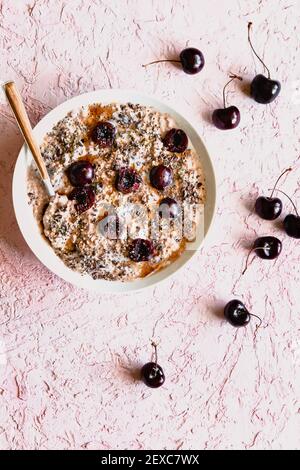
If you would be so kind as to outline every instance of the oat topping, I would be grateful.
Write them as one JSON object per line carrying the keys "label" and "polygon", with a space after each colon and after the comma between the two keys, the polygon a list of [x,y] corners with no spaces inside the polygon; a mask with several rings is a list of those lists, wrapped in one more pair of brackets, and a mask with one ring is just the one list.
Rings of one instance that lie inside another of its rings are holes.
{"label": "oat topping", "polygon": [[[28,200],[45,236],[57,254],[69,268],[83,274],[87,274],[96,279],[119,280],[126,281],[144,277],[174,261],[183,252],[187,240],[194,240],[199,219],[196,207],[205,203],[205,181],[198,157],[189,144],[188,148],[181,133],[169,132],[177,127],[171,117],[146,106],[131,103],[104,105],[96,103],[70,113],[57,123],[45,137],[41,150],[57,195],[49,200],[34,164],[28,171]],[[151,168],[163,166],[169,169],[173,177],[167,185],[155,185],[162,189],[155,188],[150,180]],[[172,200],[174,215],[169,218],[161,217],[160,202]],[[186,206],[189,217],[187,231],[183,231],[182,213]],[[107,226],[107,222],[118,221],[116,233],[112,234],[114,224]],[[168,145],[164,144],[164,138],[169,130]],[[79,182],[75,189],[70,181],[76,182],[75,177]],[[72,163],[73,179],[68,171]],[[124,180],[120,186],[120,175],[125,175]],[[83,164],[74,166],[80,159]],[[170,145],[170,138],[175,139]]]}

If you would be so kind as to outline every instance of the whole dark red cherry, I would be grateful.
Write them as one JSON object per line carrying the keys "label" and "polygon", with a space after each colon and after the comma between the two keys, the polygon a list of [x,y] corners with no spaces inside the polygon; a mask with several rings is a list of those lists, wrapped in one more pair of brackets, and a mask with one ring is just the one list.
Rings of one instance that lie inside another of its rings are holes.
{"label": "whole dark red cherry", "polygon": [[226,104],[226,99],[225,92],[226,88],[233,80],[237,79],[242,80],[242,78],[236,75],[230,75],[231,80],[227,82],[223,89],[223,103],[224,107],[222,108],[215,109],[212,114],[212,121],[215,126],[216,127],[221,130],[228,130],[236,128],[240,122],[240,113],[239,109],[235,106],[231,106],[227,107]]}
{"label": "whole dark red cherry", "polygon": [[160,217],[168,219],[170,218],[174,219],[175,218],[179,215],[180,211],[179,205],[177,204],[176,200],[173,199],[169,197],[166,197],[160,201],[159,209],[159,213]]}
{"label": "whole dark red cherry", "polygon": [[155,188],[159,190],[162,190],[168,186],[173,182],[173,175],[172,170],[168,167],[164,165],[161,164],[152,168],[150,172],[150,179],[151,185]]}
{"label": "whole dark red cherry", "polygon": [[127,193],[135,192],[139,189],[141,182],[141,178],[135,170],[131,168],[120,168],[122,169],[118,170],[115,183],[116,189],[124,194],[129,194]]}
{"label": "whole dark red cherry", "polygon": [[115,138],[116,132],[116,130],[114,126],[109,122],[104,121],[106,122],[99,122],[93,129],[91,135],[92,140],[102,148],[112,147]]}
{"label": "whole dark red cherry", "polygon": [[291,237],[296,239],[300,239],[300,216],[295,214],[290,214],[285,217],[284,222],[284,228],[287,235]]}
{"label": "whole dark red cherry", "polygon": [[79,160],[79,161],[72,163],[67,170],[67,175],[70,182],[73,186],[83,186],[91,183],[94,177],[94,168],[92,164],[88,161],[84,160]]}
{"label": "whole dark red cherry", "polygon": [[205,64],[205,60],[203,54],[198,48],[188,47],[181,51],[179,56],[179,60],[167,59],[153,61],[147,64],[143,65],[143,67],[147,67],[147,66],[159,63],[164,62],[180,63],[184,72],[188,74],[193,75],[199,73],[203,68]]}
{"label": "whole dark red cherry", "polygon": [[163,385],[165,381],[165,376],[162,368],[157,361],[158,357],[157,352],[157,345],[153,340],[151,344],[154,349],[154,361],[149,362],[144,365],[141,370],[141,378],[146,385],[151,388],[157,388]]}
{"label": "whole dark red cherry", "polygon": [[[285,218],[283,223],[284,229],[287,235],[293,238],[299,239],[300,237],[300,217],[297,208],[295,204],[288,194],[278,189],[275,190],[286,196],[292,205],[294,209],[295,213],[293,214],[288,214]],[[288,170],[285,171],[289,171],[289,168]]]}
{"label": "whole dark red cherry", "polygon": [[251,317],[257,318],[260,322],[260,326],[262,322],[259,317],[250,313],[244,304],[241,300],[234,299],[227,304],[224,309],[224,315],[227,320],[232,326],[237,327],[241,327],[246,326],[249,324]]}
{"label": "whole dark red cherry", "polygon": [[213,111],[212,118],[213,123],[218,129],[223,130],[228,130],[236,128],[240,122],[240,113],[239,109],[235,106],[231,106],[226,108],[220,108]]}
{"label": "whole dark red cherry", "polygon": [[153,362],[149,362],[144,365],[141,370],[141,377],[143,381],[148,387],[153,388],[158,388],[164,384],[165,380],[165,376],[162,367],[158,364]]}
{"label": "whole dark red cherry", "polygon": [[280,215],[283,207],[282,202],[278,197],[274,198],[261,196],[257,198],[255,205],[255,212],[262,218],[266,220],[273,220],[277,219]]}
{"label": "whole dark red cherry", "polygon": [[274,101],[279,94],[281,89],[281,85],[279,81],[275,80],[271,80],[269,76],[268,78],[261,74],[257,74],[254,78],[251,83],[250,88],[250,93],[252,98],[257,102],[261,104],[268,104]]}
{"label": "whole dark red cherry", "polygon": [[282,242],[277,238],[273,236],[264,236],[256,239],[253,246],[253,250],[257,256],[263,259],[268,260],[273,260],[277,258],[280,254],[282,250]]}
{"label": "whole dark red cherry", "polygon": [[183,71],[188,74],[196,74],[200,72],[203,68],[205,64],[205,62],[203,54],[199,49],[191,47],[189,47],[183,50],[182,50],[179,57],[180,57],[180,61],[182,65]]}
{"label": "whole dark red cherry", "polygon": [[248,325],[250,321],[250,314],[245,305],[240,301],[236,299],[230,301],[225,307],[224,311],[224,315],[227,320],[232,326],[239,327]]}
{"label": "whole dark red cherry", "polygon": [[82,186],[82,187],[78,187],[73,189],[71,193],[69,194],[68,198],[75,201],[75,207],[76,211],[80,214],[86,211],[92,207],[95,201],[95,194],[91,186]]}
{"label": "whole dark red cherry", "polygon": [[109,214],[100,221],[98,226],[99,228],[100,233],[105,237],[112,240],[117,239],[119,238],[120,234],[120,222],[119,218],[117,214]]}
{"label": "whole dark red cherry", "polygon": [[248,268],[249,259],[252,252],[262,259],[267,260],[273,260],[277,258],[280,254],[282,250],[282,242],[277,238],[273,236],[262,236],[264,237],[259,237],[255,240],[253,245],[249,252],[246,260],[246,264],[242,274],[244,274]]}
{"label": "whole dark red cherry", "polygon": [[262,64],[267,71],[268,77],[264,76],[263,74],[259,74],[255,76],[251,83],[250,90],[251,97],[257,102],[263,104],[267,104],[273,102],[279,94],[281,89],[281,85],[279,81],[270,79],[270,72],[268,68],[260,57],[257,53],[252,44],[250,33],[252,24],[250,21],[248,24],[248,41],[253,52],[258,59]]}
{"label": "whole dark red cherry", "polygon": [[185,151],[187,149],[188,145],[188,138],[186,134],[183,130],[179,129],[172,129],[167,132],[167,133],[164,138],[163,141],[164,146],[166,147],[168,151],[176,153],[181,153]]}
{"label": "whole dark red cherry", "polygon": [[293,168],[288,168],[278,177],[273,188],[271,193],[269,197],[262,196],[258,197],[255,203],[255,211],[257,215],[263,219],[268,220],[273,220],[277,219],[280,215],[282,211],[283,205],[281,200],[277,197],[273,197],[275,191],[280,180],[286,173],[291,171]]}
{"label": "whole dark red cherry", "polygon": [[128,255],[131,260],[136,262],[149,261],[153,256],[155,252],[154,246],[151,240],[136,238],[138,239],[134,239],[129,247],[128,251]]}

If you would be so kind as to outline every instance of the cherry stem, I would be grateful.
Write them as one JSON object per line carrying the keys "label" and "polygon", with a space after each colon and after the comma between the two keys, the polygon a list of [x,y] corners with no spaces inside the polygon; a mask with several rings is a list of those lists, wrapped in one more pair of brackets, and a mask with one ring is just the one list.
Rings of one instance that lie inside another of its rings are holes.
{"label": "cherry stem", "polygon": [[258,59],[262,64],[267,71],[268,75],[268,79],[270,79],[270,73],[269,69],[257,53],[254,48],[251,41],[250,35],[250,31],[252,26],[252,22],[249,22],[248,25],[248,41],[253,52]]}
{"label": "cherry stem", "polygon": [[289,168],[287,169],[278,177],[274,186],[272,192],[270,196],[270,198],[272,198],[278,184],[281,178],[288,172],[292,171],[292,168]]}
{"label": "cherry stem", "polygon": [[286,196],[291,203],[294,209],[297,216],[298,218],[299,216],[299,214],[297,208],[295,204],[289,196],[284,192],[283,191],[276,188],[275,191],[279,192]]}
{"label": "cherry stem", "polygon": [[181,63],[181,61],[180,60],[164,59],[162,60],[158,60],[150,62],[150,63],[145,64],[141,65],[146,68],[147,66],[155,64],[164,62]]}
{"label": "cherry stem", "polygon": [[225,91],[227,87],[233,80],[237,79],[241,81],[243,80],[243,78],[239,76],[234,74],[230,74],[229,76],[230,80],[226,83],[223,89],[223,100],[224,110],[226,107],[226,100]]}
{"label": "cherry stem", "polygon": [[257,318],[259,321],[260,322],[258,326],[256,327],[259,328],[260,328],[262,324],[262,319],[256,315],[249,313],[250,316],[253,317]]}
{"label": "cherry stem", "polygon": [[156,368],[157,366],[157,357],[158,359],[157,350],[157,344],[153,341],[152,340],[151,345],[154,349],[154,360]]}
{"label": "cherry stem", "polygon": [[251,255],[253,251],[260,250],[265,250],[265,248],[263,247],[253,247],[249,252],[246,259],[246,264],[244,270],[242,271],[242,275],[244,275],[247,270],[249,265],[249,261],[250,255]]}

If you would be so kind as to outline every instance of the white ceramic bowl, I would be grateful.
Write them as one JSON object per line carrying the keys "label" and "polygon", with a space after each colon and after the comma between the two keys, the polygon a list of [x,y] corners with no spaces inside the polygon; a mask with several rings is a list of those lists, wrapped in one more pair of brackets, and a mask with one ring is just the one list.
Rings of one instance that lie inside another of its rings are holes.
{"label": "white ceramic bowl", "polygon": [[66,101],[54,109],[43,118],[34,129],[34,133],[37,142],[41,144],[46,133],[71,110],[75,110],[81,106],[97,102],[105,103],[118,102],[124,103],[130,102],[148,106],[152,106],[161,112],[170,114],[175,120],[178,126],[186,132],[193,146],[200,158],[206,179],[207,195],[204,217],[204,229],[191,249],[187,249],[179,258],[170,265],[160,271],[142,279],[129,282],[94,280],[88,275],[84,276],[68,268],[55,253],[42,235],[28,203],[27,190],[27,170],[32,161],[32,157],[26,145],[21,148],[15,167],[13,181],[13,203],[18,225],[28,245],[40,261],[50,270],[65,280],[78,287],[91,289],[101,292],[124,292],[137,290],[151,286],[165,279],[174,273],[191,259],[195,252],[199,248],[207,234],[212,222],[215,210],[216,190],[215,175],[210,157],[198,133],[184,117],[169,106],[158,100],[146,95],[138,93],[133,90],[101,90],[84,94]]}

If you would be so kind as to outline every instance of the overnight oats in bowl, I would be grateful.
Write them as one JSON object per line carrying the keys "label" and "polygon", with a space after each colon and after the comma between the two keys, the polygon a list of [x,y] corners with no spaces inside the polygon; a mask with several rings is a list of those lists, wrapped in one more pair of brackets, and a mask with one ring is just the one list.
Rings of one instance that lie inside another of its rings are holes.
{"label": "overnight oats in bowl", "polygon": [[175,261],[183,253],[188,243],[194,241],[202,224],[206,194],[205,179],[199,157],[193,148],[186,133],[178,127],[172,117],[149,106],[128,103],[124,104],[114,103],[108,104],[93,103],[74,110],[61,119],[44,138],[41,149],[56,195],[49,199],[34,163],[28,168],[27,191],[30,205],[42,233],[56,254],[68,268],[83,275],[88,275],[95,279],[125,281],[141,279],[158,271]]}

